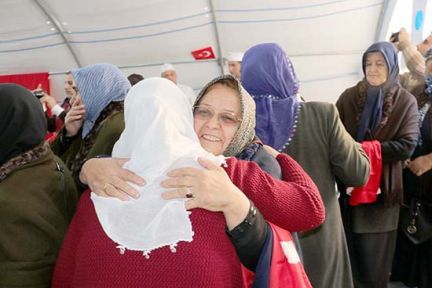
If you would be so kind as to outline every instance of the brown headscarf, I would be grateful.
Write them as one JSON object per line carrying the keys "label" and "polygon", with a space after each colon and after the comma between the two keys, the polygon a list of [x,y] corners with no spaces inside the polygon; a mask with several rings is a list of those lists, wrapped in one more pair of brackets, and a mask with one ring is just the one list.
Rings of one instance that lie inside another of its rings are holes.
{"label": "brown headscarf", "polygon": [[255,103],[249,93],[245,90],[237,79],[231,75],[223,75],[213,79],[202,89],[197,98],[193,106],[199,105],[201,100],[212,86],[219,83],[225,85],[223,82],[230,81],[236,89],[240,97],[241,112],[242,114],[241,116],[242,120],[239,127],[234,136],[232,140],[222,155],[229,157],[230,156],[235,156],[240,153],[244,149],[254,140],[255,136],[255,123],[256,125],[255,116],[256,112]]}

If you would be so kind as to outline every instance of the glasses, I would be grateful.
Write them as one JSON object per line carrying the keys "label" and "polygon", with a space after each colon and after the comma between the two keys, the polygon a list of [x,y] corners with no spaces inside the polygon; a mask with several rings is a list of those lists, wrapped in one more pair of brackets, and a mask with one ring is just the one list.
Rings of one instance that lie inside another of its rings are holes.
{"label": "glasses", "polygon": [[[202,106],[194,106],[193,109],[193,115],[198,119],[206,121],[212,119],[215,115],[216,114],[214,110],[210,107]],[[217,118],[220,123],[226,126],[235,126],[243,120],[239,118],[238,118],[236,114],[231,112],[223,112],[218,114],[217,113]]]}

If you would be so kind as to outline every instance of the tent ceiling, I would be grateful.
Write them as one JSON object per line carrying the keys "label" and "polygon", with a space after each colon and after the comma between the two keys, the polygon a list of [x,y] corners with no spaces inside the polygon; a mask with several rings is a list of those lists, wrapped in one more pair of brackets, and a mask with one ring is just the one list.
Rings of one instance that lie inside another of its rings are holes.
{"label": "tent ceiling", "polygon": [[277,42],[283,47],[294,62],[299,78],[303,84],[301,92],[308,99],[334,101],[342,90],[359,79],[361,52],[374,41],[384,0],[339,0],[313,1],[212,0],[169,1],[165,0],[94,0],[90,1],[80,0],[69,1],[57,0],[1,0],[0,8],[0,74],[11,74],[47,71],[53,73],[52,80],[54,88],[61,92],[62,75],[55,75],[79,66],[71,51],[75,53],[82,66],[100,62],[110,62],[122,68],[126,74],[137,72],[147,77],[159,75],[159,64],[166,62],[177,63],[180,80],[198,89],[211,78],[222,73],[217,61],[198,62],[193,60],[190,51],[212,45],[217,57],[223,57],[230,51],[243,51],[252,45],[262,42]]}

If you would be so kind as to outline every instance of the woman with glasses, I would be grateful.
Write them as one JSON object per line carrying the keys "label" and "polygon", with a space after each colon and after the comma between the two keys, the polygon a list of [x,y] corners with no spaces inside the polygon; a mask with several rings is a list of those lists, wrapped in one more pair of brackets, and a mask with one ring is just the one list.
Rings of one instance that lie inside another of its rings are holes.
{"label": "woman with glasses", "polygon": [[[261,170],[256,163],[238,160],[230,156],[239,154],[253,141],[255,121],[253,101],[233,76],[222,76],[209,83],[202,91],[192,112],[185,96],[173,83],[161,78],[146,79],[134,86],[126,98],[125,107],[125,130],[113,149],[113,156],[129,158],[124,166],[131,171],[111,169],[107,176],[107,170],[115,159],[96,159],[87,161],[81,176],[82,181],[89,182],[94,194],[85,193],[81,198],[78,210],[64,243],[57,265],[53,281],[53,287],[83,286],[96,287],[243,287],[240,262],[235,248],[243,245],[234,246],[235,238],[246,239],[240,235],[247,232],[259,221],[261,212],[267,220],[290,231],[307,230],[323,222],[323,206],[315,185],[296,163],[287,155],[277,155],[276,159],[282,167],[282,181],[276,180]],[[143,186],[134,185],[133,199],[122,201],[104,196],[125,192],[120,180],[127,178],[139,185],[141,176],[148,182]],[[249,240],[250,258],[256,258],[265,239],[265,226]],[[300,268],[298,276],[302,284],[293,287],[309,287],[307,278]],[[296,255],[292,241],[286,244],[287,257]],[[297,255],[290,265],[301,265]],[[220,167],[225,158],[226,163]]]}

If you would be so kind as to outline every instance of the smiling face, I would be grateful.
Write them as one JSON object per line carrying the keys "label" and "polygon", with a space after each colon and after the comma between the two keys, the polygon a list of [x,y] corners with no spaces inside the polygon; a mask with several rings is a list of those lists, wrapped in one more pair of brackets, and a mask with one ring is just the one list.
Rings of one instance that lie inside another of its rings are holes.
{"label": "smiling face", "polygon": [[366,79],[369,84],[373,86],[379,86],[385,83],[388,77],[388,68],[384,56],[379,52],[372,52],[367,54],[365,68]]}
{"label": "smiling face", "polygon": [[241,118],[241,114],[240,97],[237,91],[221,84],[215,84],[210,88],[200,101],[199,106],[202,107],[207,107],[214,111],[214,115],[209,119],[202,119],[207,117],[199,117],[199,115],[194,115],[194,129],[197,134],[202,147],[207,151],[217,155],[222,155],[232,140],[239,127],[240,121],[234,124],[228,124],[220,120],[223,119],[224,115],[234,115],[238,118]]}

